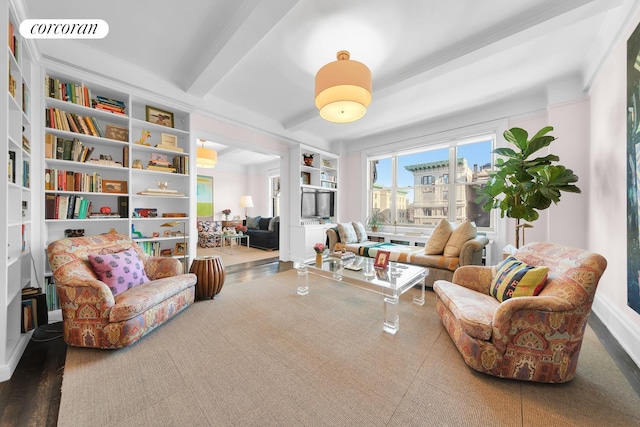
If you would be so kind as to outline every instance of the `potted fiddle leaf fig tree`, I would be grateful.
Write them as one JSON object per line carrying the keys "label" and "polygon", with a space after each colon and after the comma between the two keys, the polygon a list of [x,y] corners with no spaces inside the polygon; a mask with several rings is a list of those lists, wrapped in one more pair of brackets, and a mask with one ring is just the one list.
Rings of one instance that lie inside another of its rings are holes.
{"label": "potted fiddle leaf fig tree", "polygon": [[477,203],[482,203],[483,210],[500,209],[501,217],[515,218],[516,249],[519,247],[519,234],[522,227],[530,227],[530,224],[520,224],[521,220],[532,222],[539,218],[539,212],[548,208],[553,203],[558,204],[562,192],[581,193],[580,189],[575,184],[579,180],[572,170],[557,164],[559,157],[553,154],[534,158],[532,154],[549,145],[557,138],[548,134],[554,128],[548,125],[539,131],[529,140],[528,133],[523,129],[515,127],[504,132],[504,139],[515,146],[515,148],[497,148],[492,152],[504,157],[496,159],[495,168],[489,174],[489,182],[478,191]]}

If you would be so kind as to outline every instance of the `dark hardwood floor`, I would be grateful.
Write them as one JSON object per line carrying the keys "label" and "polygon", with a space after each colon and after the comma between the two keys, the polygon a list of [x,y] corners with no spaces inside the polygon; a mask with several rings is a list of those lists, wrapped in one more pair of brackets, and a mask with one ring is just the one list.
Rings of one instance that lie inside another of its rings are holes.
{"label": "dark hardwood floor", "polygon": [[[0,383],[0,427],[29,426],[56,426],[61,396],[61,386],[67,346],[62,339],[60,322],[36,330],[21,359],[10,381]],[[638,395],[640,395],[640,370],[612,336],[593,312],[589,320],[590,325]],[[292,269],[292,263],[269,259],[249,263],[227,266],[225,284],[239,283],[267,276]]]}

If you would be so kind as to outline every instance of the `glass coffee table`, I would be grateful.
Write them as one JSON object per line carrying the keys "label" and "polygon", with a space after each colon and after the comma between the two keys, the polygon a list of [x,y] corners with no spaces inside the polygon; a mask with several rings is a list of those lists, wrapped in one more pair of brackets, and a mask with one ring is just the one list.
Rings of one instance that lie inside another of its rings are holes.
{"label": "glass coffee table", "polygon": [[298,295],[307,295],[309,291],[308,273],[338,281],[383,295],[384,309],[384,316],[383,331],[394,334],[399,330],[399,297],[414,286],[421,285],[421,296],[414,296],[413,303],[419,306],[423,306],[425,302],[425,279],[428,274],[428,270],[422,267],[394,262],[390,262],[386,269],[373,268],[374,258],[356,256],[351,258],[343,260],[331,257],[323,259],[322,266],[318,266],[314,263],[296,262],[294,266],[298,273]]}

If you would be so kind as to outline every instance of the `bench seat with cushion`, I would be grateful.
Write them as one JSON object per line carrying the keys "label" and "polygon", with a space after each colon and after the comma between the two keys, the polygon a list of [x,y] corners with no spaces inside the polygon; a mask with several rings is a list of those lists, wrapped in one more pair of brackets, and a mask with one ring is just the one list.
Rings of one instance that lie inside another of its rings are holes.
{"label": "bench seat with cushion", "polygon": [[[425,280],[425,285],[431,287],[435,281],[440,279],[451,280],[456,269],[463,265],[481,265],[483,249],[490,242],[486,236],[478,236],[475,228],[472,224],[467,222],[455,227],[446,220],[442,220],[434,230],[425,247],[379,242],[373,242],[368,240],[364,227],[359,222],[347,223],[341,223],[336,227],[326,230],[328,248],[334,248],[337,243],[345,244],[346,250],[362,256],[374,258],[379,250],[390,251],[389,260],[393,261],[421,266],[429,269],[429,274]],[[353,228],[355,234],[350,234]]]}

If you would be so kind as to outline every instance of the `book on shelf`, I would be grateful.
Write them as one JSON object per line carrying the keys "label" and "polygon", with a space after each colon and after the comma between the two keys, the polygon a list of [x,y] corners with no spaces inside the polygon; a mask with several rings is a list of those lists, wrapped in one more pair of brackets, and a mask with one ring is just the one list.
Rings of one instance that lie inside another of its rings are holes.
{"label": "book on shelf", "polygon": [[155,192],[164,194],[171,193],[177,193],[178,191],[174,189],[167,189],[153,188],[149,188],[144,191],[149,192]]}
{"label": "book on shelf", "polygon": [[9,151],[8,154],[9,154],[8,171],[8,178],[10,182],[15,184],[16,182],[15,171],[16,173],[16,153],[13,151]]}
{"label": "book on shelf", "polygon": [[127,218],[129,217],[128,204],[128,196],[118,196],[118,212],[122,218]]}
{"label": "book on shelf", "polygon": [[119,213],[115,212],[106,213],[98,212],[93,212],[88,215],[88,218],[93,219],[117,218],[121,217]]}
{"label": "book on shelf", "polygon": [[184,149],[179,147],[171,146],[162,144],[158,144],[154,146],[157,148],[160,148],[166,150],[177,152],[184,152]]}
{"label": "book on shelf", "polygon": [[172,167],[168,167],[152,165],[148,165],[147,168],[149,170],[161,171],[175,173],[176,171],[176,169]]}
{"label": "book on shelf", "polygon": [[184,212],[175,212],[173,213],[163,213],[162,216],[163,217],[167,218],[172,217],[187,217],[187,214]]}
{"label": "book on shelf", "polygon": [[161,196],[168,197],[182,197],[186,196],[182,193],[177,192],[175,193],[160,193],[156,191],[148,192],[150,191],[142,191],[137,193],[139,195]]}

